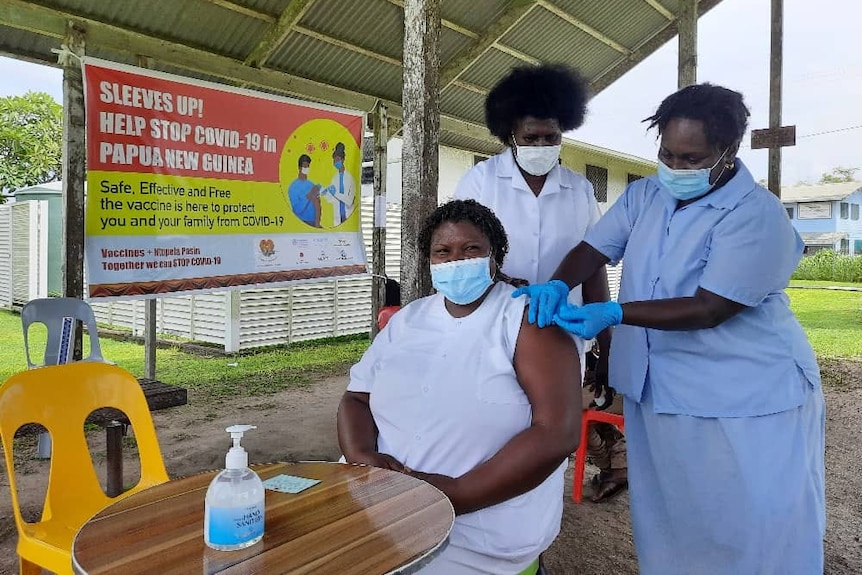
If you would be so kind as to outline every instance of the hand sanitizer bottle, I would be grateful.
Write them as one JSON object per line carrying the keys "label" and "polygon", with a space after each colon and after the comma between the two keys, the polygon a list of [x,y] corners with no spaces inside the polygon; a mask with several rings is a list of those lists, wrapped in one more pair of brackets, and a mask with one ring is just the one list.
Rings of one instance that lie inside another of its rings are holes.
{"label": "hand sanitizer bottle", "polygon": [[257,427],[248,425],[236,425],[226,428],[233,441],[233,446],[226,455],[226,468],[215,477],[207,490],[205,501],[204,536],[206,545],[216,550],[227,551],[241,549],[253,545],[262,539],[264,528],[264,506],[265,492],[262,482],[256,473],[248,468],[248,454],[240,444],[243,433]]}

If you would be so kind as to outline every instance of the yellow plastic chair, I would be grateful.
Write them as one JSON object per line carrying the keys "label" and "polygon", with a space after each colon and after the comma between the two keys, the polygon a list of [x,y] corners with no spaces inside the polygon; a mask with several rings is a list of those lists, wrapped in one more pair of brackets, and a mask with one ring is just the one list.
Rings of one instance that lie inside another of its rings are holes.
{"label": "yellow plastic chair", "polygon": [[[153,423],[143,391],[133,375],[119,367],[101,363],[80,362],[64,365],[43,367],[19,373],[8,379],[0,388],[0,429],[11,492],[13,510],[19,537],[17,548],[21,575],[40,574],[42,568],[61,574],[72,574],[71,550],[75,534],[89,518],[116,500],[168,480]],[[84,431],[85,420],[95,409],[111,407],[124,411],[133,426],[141,461],[141,471],[139,483],[116,498],[107,497],[102,489],[92,463]],[[29,524],[23,520],[18,500],[14,468],[13,439],[17,430],[25,423],[40,423],[48,429],[55,441],[42,520]]]}

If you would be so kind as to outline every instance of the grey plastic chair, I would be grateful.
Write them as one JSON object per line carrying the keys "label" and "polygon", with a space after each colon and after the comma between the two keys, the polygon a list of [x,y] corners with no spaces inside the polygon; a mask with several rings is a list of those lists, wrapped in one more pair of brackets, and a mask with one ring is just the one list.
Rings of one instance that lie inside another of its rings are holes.
{"label": "grey plastic chair", "polygon": [[[73,361],[72,339],[79,320],[86,325],[90,340],[90,353],[83,361],[104,361],[101,352],[94,313],[88,303],[79,298],[43,298],[31,300],[22,307],[21,315],[26,357],[29,369],[39,367],[69,363]],[[47,327],[48,335],[42,364],[35,363],[31,357],[28,335],[29,327],[34,323],[42,323]],[[47,433],[41,433],[38,438],[37,457],[44,459],[50,458],[52,447],[51,436]]]}
{"label": "grey plastic chair", "polygon": [[[90,353],[83,361],[104,361],[100,348],[95,316],[92,309],[86,301],[78,298],[45,298],[32,300],[25,304],[21,312],[26,357],[29,368],[72,362],[70,340],[75,330],[75,322],[68,319],[80,321],[86,325],[90,341]],[[47,327],[48,335],[42,363],[35,363],[31,356],[28,338],[29,326],[34,323],[42,323]]]}

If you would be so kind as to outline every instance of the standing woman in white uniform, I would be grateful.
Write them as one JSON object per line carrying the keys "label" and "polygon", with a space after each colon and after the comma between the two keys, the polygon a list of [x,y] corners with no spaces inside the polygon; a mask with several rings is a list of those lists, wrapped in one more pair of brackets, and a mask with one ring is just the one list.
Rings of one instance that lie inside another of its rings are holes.
{"label": "standing woman in white uniform", "polygon": [[[504,226],[510,241],[510,250],[502,270],[507,276],[534,284],[548,282],[565,255],[580,242],[600,216],[592,185],[584,176],[560,165],[562,133],[580,127],[584,119],[588,97],[588,84],[576,71],[562,65],[516,67],[496,85],[487,96],[485,107],[487,128],[507,147],[503,152],[476,165],[463,176],[455,191],[455,199],[473,199],[492,209]],[[593,461],[602,462],[593,501],[603,501],[627,486],[627,466],[625,456],[625,440],[612,426],[601,424],[591,427],[590,454]],[[602,265],[594,274],[569,293],[569,302],[575,305],[607,301],[609,297],[606,270]],[[598,335],[600,356],[596,371],[596,395],[612,396],[606,390],[611,329]],[[584,365],[585,344],[581,338],[575,338]],[[612,411],[621,413],[620,399]]]}
{"label": "standing woman in white uniform", "polygon": [[471,200],[453,201],[436,209],[419,235],[420,249],[430,256],[432,282],[438,293],[410,303],[394,315],[350,373],[350,382],[338,409],[338,440],[347,462],[372,465],[409,473],[434,485],[450,499],[457,515],[446,550],[421,571],[421,575],[535,575],[539,567],[538,558],[559,533],[563,504],[563,482],[568,456],[578,443],[581,395],[575,384],[581,368],[571,338],[561,330],[543,330],[527,322],[525,298],[511,298],[514,287],[497,279],[508,247],[504,228],[489,209]]}

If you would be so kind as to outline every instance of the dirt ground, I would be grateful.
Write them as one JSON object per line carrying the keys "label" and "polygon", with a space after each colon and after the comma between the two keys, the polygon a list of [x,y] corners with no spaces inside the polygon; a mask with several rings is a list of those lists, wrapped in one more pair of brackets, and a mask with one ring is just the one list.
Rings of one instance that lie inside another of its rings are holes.
{"label": "dirt ground", "polygon": [[[336,377],[302,388],[267,396],[220,403],[205,402],[190,393],[189,405],[154,413],[154,419],[168,472],[172,478],[223,467],[226,442],[225,426],[235,423],[258,424],[258,430],[247,435],[244,443],[253,462],[296,460],[333,460],[339,456],[335,430],[335,414],[338,401],[346,385],[346,377]],[[862,451],[862,362],[827,362],[823,367],[827,407],[827,492],[828,524],[825,545],[827,575],[847,575],[862,573],[862,467],[859,462]],[[604,504],[585,503],[576,506],[571,500],[571,471],[570,467],[561,534],[546,554],[547,567],[556,575],[637,574],[626,493]],[[26,517],[35,518],[39,516],[47,475],[47,462],[34,459],[35,440],[18,440],[23,451],[16,459],[20,475],[22,505]],[[0,573],[17,574],[15,549],[16,531],[12,515],[5,466],[0,482]],[[94,463],[103,475],[104,468],[104,433],[90,432]],[[137,476],[136,457],[132,449],[125,466],[127,484]]]}

